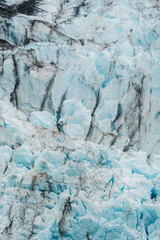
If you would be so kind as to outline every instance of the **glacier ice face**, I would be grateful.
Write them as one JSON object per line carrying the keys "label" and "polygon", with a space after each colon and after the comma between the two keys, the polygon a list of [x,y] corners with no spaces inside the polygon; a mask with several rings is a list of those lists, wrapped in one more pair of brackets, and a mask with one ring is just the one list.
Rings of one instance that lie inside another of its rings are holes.
{"label": "glacier ice face", "polygon": [[54,116],[48,112],[47,111],[39,112],[41,111],[37,112],[39,111],[35,112],[32,112],[29,119],[29,122],[35,126],[41,127],[45,128],[50,129],[53,131],[55,131],[57,129],[56,126],[56,120]]}
{"label": "glacier ice face", "polygon": [[[71,126],[65,125],[67,135],[88,140],[108,146],[118,146],[122,139],[121,149],[125,151],[129,149],[142,149],[148,152],[149,157],[159,152],[159,110],[160,106],[159,102],[159,41],[160,31],[156,17],[159,13],[158,3],[138,1],[131,2],[127,1],[91,1],[71,1],[47,1],[41,2],[39,7],[41,11],[33,16],[18,14],[10,18],[2,18],[1,27],[1,47],[0,68],[1,76],[0,83],[2,88],[13,104],[28,115],[32,112],[44,110],[50,112],[61,122],[61,113],[64,101],[74,98],[76,102],[80,100],[87,110],[91,111],[91,123],[89,117],[87,126],[90,122],[90,132],[86,126],[75,125],[77,120]],[[6,4],[19,6],[22,1],[7,1]],[[107,106],[109,102],[113,107],[113,116],[108,117],[111,113]],[[99,114],[105,110],[104,118]],[[154,13],[155,19],[150,18]],[[81,132],[80,136],[74,132]]]}
{"label": "glacier ice face", "polygon": [[[160,210],[159,206],[160,192],[160,174],[159,155],[155,155],[152,164],[148,165],[147,160],[147,153],[142,151],[132,151],[125,153],[113,147],[109,148],[101,144],[96,144],[88,141],[80,140],[76,140],[61,133],[53,132],[49,129],[42,126],[32,126],[34,130],[34,136],[30,136],[27,140],[20,136],[18,131],[14,133],[16,139],[14,144],[11,148],[6,145],[0,148],[1,169],[0,176],[1,195],[0,231],[0,235],[2,239],[49,239],[92,239],[96,240],[103,239],[157,239],[159,235],[159,228]],[[8,117],[13,118],[12,111],[8,111]],[[28,143],[19,144],[20,140]],[[24,122],[24,118],[19,121]]]}
{"label": "glacier ice face", "polygon": [[74,99],[71,99],[64,101],[62,110],[60,115],[61,117],[59,121],[62,129],[63,129],[64,133],[73,138],[81,139],[85,140],[87,136],[87,132],[89,131],[91,120],[91,112],[85,108],[85,107],[81,101],[73,98]]}
{"label": "glacier ice face", "polygon": [[29,166],[28,167],[34,162],[34,158],[29,148],[26,144],[24,144],[16,150],[13,156],[13,162],[18,163],[16,164],[21,164],[25,166]]}
{"label": "glacier ice face", "polygon": [[0,239],[25,240],[50,240],[54,239],[77,240],[109,240],[126,239],[158,240],[160,235],[160,137],[160,83],[159,79],[160,71],[160,48],[159,5],[158,1],[126,0],[116,1],[96,0],[65,0],[55,1],[49,0],[35,1],[30,5],[31,1],[10,0],[0,2],[0,166]]}

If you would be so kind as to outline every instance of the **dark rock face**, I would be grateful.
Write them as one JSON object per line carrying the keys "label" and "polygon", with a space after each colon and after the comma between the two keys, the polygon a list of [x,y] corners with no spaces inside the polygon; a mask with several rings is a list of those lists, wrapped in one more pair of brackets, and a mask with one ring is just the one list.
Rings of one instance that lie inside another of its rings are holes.
{"label": "dark rock face", "polygon": [[8,6],[5,0],[2,0],[0,3],[0,16],[4,17],[5,18],[10,18],[19,14],[32,15],[36,14],[38,12],[42,10],[39,8],[41,1],[39,0],[29,0],[23,1],[23,2],[19,4],[15,4],[10,6]]}

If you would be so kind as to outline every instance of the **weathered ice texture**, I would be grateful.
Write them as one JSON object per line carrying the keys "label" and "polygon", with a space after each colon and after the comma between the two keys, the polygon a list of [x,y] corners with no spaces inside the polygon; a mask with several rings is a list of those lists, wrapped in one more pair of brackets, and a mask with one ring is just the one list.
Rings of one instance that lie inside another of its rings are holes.
{"label": "weathered ice texture", "polygon": [[24,114],[13,107],[7,98],[1,95],[0,108],[1,119],[0,124],[0,187],[1,191],[0,198],[0,239],[8,240],[50,240],[54,239],[75,240],[114,240],[159,239],[160,229],[160,155],[155,155],[152,164],[148,165],[147,153],[143,151],[124,153],[114,147],[108,148],[101,144],[97,144],[81,140],[76,140],[60,133],[51,131],[48,127],[48,118],[44,117],[42,122],[43,115],[39,112],[35,112],[31,119],[40,119],[41,126],[36,126],[34,121],[28,122]]}
{"label": "weathered ice texture", "polygon": [[[12,16],[0,12],[1,18],[0,32],[1,36],[0,44],[1,48],[1,56],[0,60],[1,72],[0,85],[13,104],[28,115],[33,111],[46,110],[55,115],[63,133],[76,138],[80,138],[103,144],[107,146],[115,146],[125,151],[131,148],[136,149],[142,149],[148,152],[148,157],[159,150],[160,131],[158,126],[160,122],[160,83],[159,79],[160,71],[159,59],[160,55],[159,45],[160,47],[159,7],[159,3],[155,1],[126,0],[122,1],[88,1],[55,1],[49,0],[39,3],[38,8],[40,12],[33,16],[34,11],[25,15],[25,11],[18,11]],[[69,103],[67,109],[63,109],[65,101],[70,100],[75,103],[75,108],[82,110],[87,118],[85,124],[74,115],[70,116]],[[16,9],[28,1],[8,1],[4,4],[8,4],[8,8]],[[36,9],[37,4],[35,0],[26,6],[34,5]],[[68,131],[69,128],[75,130],[75,134]],[[82,130],[83,134],[77,135]]]}
{"label": "weathered ice texture", "polygon": [[54,239],[75,240],[136,240],[160,240],[160,59],[160,3],[156,0],[46,0],[1,0],[0,5],[0,167],[0,240],[50,240]]}

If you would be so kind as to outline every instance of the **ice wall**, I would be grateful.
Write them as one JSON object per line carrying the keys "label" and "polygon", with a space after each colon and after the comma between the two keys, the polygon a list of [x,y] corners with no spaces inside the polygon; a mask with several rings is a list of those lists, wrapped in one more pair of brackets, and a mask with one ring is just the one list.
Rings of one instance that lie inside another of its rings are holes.
{"label": "ice wall", "polygon": [[[148,157],[159,151],[159,136],[160,86],[159,75],[160,71],[159,58],[160,35],[159,18],[159,3],[155,1],[127,1],[103,1],[52,1],[48,0],[42,2],[39,7],[41,10],[38,14],[26,15],[15,13],[13,17],[1,18],[0,32],[1,36],[0,43],[1,47],[0,66],[1,75],[0,84],[5,93],[9,97],[11,102],[28,115],[33,111],[46,110],[57,117],[57,124],[61,124],[61,130],[66,134],[76,138],[80,138],[103,144],[107,146],[115,146],[125,151],[131,148],[136,149],[142,149],[148,152]],[[70,114],[69,101],[67,109],[65,108],[67,100],[73,100],[78,112],[82,111],[87,123],[83,123],[75,113]],[[14,1],[7,1],[8,6],[13,8]],[[76,135],[80,128],[84,134]],[[18,6],[24,1],[16,1]]]}
{"label": "ice wall", "polygon": [[54,239],[75,240],[136,240],[158,240],[160,235],[160,127],[160,59],[160,42],[159,1],[125,0],[58,0],[45,0],[41,1],[31,0],[2,0],[0,4],[0,167],[0,240],[50,240]]}

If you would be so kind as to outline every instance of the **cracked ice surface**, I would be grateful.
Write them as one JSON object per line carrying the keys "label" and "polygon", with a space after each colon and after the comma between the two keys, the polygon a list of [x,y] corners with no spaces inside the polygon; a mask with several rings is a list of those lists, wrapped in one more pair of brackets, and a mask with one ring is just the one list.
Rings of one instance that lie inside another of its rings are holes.
{"label": "cracked ice surface", "polygon": [[0,2],[0,165],[0,239],[25,240],[29,239],[36,240],[66,239],[83,240],[83,239],[104,240],[160,239],[160,130],[160,80],[160,48],[159,1],[125,0],[113,0],[83,1],[79,0],[53,1],[49,0],[39,1],[8,0]]}
{"label": "cracked ice surface", "polygon": [[[0,112],[1,116],[0,129],[0,160],[1,164],[0,177],[0,186],[1,190],[0,199],[0,238],[5,239],[24,240],[28,239],[37,240],[66,239],[90,239],[97,240],[102,239],[106,240],[121,239],[159,239],[160,230],[159,226],[160,222],[160,156],[155,154],[152,164],[147,164],[147,153],[142,151],[132,151],[125,153],[113,147],[109,148],[103,145],[80,140],[76,140],[56,131],[54,132],[47,128],[48,120],[45,116],[40,126],[36,126],[34,121],[28,122],[24,114],[11,105],[6,96],[2,96],[0,103]],[[37,112],[32,116],[36,119],[42,119],[42,112]]]}
{"label": "cracked ice surface", "polygon": [[[0,71],[1,75],[0,82],[2,88],[13,104],[28,115],[33,111],[48,111],[55,116],[59,125],[59,130],[68,135],[80,139],[84,139],[107,146],[115,146],[124,151],[131,149],[147,151],[149,159],[155,153],[159,153],[159,138],[160,86],[159,75],[160,43],[159,38],[160,34],[159,19],[159,2],[155,1],[128,0],[114,1],[104,0],[92,1],[88,0],[84,1],[53,1],[49,0],[41,1],[38,5],[39,13],[34,12],[38,2],[33,3],[33,10],[24,11],[23,1],[11,1],[6,1],[8,8],[5,16],[1,19],[0,30],[1,40]],[[77,125],[77,117],[72,117],[72,124],[67,112],[63,117],[65,101],[72,100],[81,102],[84,112],[90,114],[85,122]]]}

